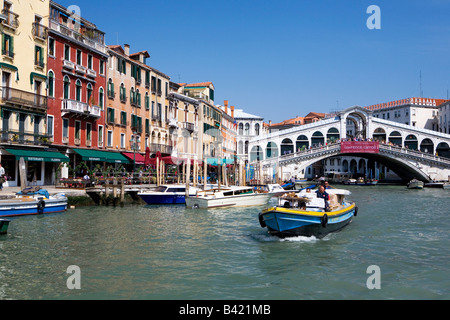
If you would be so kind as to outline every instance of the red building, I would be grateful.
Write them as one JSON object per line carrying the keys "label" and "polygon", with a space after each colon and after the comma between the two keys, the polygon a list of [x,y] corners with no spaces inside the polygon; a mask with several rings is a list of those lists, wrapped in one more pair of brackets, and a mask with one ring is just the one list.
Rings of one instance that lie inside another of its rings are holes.
{"label": "red building", "polygon": [[102,149],[104,145],[105,112],[104,112],[106,96],[107,48],[104,42],[104,33],[98,29],[95,25],[84,19],[74,15],[61,5],[51,2],[50,9],[48,40],[48,108],[47,121],[48,135],[53,137],[52,145],[68,155],[77,153],[72,149]]}

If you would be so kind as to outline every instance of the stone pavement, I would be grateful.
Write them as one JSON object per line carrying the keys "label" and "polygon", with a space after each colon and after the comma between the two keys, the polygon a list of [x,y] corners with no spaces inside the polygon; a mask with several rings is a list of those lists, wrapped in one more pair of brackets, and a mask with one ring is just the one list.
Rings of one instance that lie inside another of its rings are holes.
{"label": "stone pavement", "polygon": [[[84,189],[79,189],[61,188],[57,188],[54,186],[42,186],[41,189],[44,189],[48,191],[50,195],[53,195],[59,193],[63,193],[67,196],[88,196],[85,191]],[[0,191],[0,199],[3,199],[14,198],[17,192],[21,191],[21,187],[4,187],[2,191]]]}

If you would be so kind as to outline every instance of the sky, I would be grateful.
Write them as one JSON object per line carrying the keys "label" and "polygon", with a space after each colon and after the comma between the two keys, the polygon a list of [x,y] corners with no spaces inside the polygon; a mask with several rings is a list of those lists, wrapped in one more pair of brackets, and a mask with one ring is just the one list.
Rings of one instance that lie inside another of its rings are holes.
{"label": "sky", "polygon": [[[82,17],[90,21],[106,34],[106,44],[111,45],[130,44],[132,53],[147,50],[151,57],[146,63],[170,76],[172,81],[191,83],[211,81],[215,87],[215,105],[228,99],[230,105],[275,123],[298,116],[305,116],[310,112],[328,112],[342,110],[356,105],[365,106],[411,97],[437,98],[447,98],[450,87],[450,0],[232,0],[136,0],[132,1],[55,0],[66,8],[74,4],[80,8]],[[368,29],[367,21],[374,22],[373,11],[366,12],[371,4],[379,7],[379,29]]]}

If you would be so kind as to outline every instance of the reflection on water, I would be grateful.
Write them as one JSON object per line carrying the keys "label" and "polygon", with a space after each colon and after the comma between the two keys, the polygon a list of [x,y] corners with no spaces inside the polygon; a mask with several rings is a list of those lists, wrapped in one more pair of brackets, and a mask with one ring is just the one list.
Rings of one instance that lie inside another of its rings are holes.
{"label": "reflection on water", "polygon": [[[15,218],[11,224],[8,235],[0,238],[0,299],[374,299],[448,299],[450,284],[447,274],[450,254],[448,232],[450,225],[447,218],[450,203],[448,191],[436,189],[424,189],[421,193],[411,192],[404,187],[376,186],[372,187],[346,187],[353,192],[351,198],[359,205],[359,214],[345,230],[321,239],[301,237],[282,239],[270,236],[259,224],[257,216],[262,208],[235,208],[200,210],[187,209],[183,206],[129,206],[122,208],[91,207],[72,210],[62,214]],[[367,269],[371,265],[377,265],[381,268],[382,290],[370,290],[366,289]],[[81,268],[81,290],[68,290],[66,284],[69,275],[66,271],[71,264]]]}

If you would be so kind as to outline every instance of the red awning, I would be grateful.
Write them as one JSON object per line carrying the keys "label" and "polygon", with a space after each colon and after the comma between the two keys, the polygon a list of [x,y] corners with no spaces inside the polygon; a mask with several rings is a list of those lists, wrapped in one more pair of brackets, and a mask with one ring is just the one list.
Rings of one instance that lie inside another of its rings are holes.
{"label": "red awning", "polygon": [[[168,157],[164,157],[160,158],[160,161],[164,161],[165,164],[174,165],[182,165],[188,160],[185,158],[180,158],[169,156]],[[151,165],[156,165],[156,158],[153,158],[149,160]],[[197,160],[198,165],[202,165],[203,163],[201,160]],[[191,164],[193,165],[194,162],[195,161],[191,159]]]}
{"label": "red awning", "polygon": [[135,156],[136,162],[136,164],[140,164],[140,165],[144,164],[145,160],[145,157],[139,153],[133,154],[135,153],[122,153],[122,154],[133,162]]}

